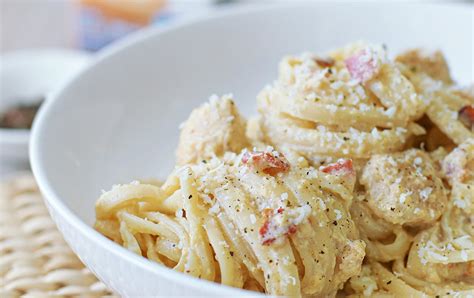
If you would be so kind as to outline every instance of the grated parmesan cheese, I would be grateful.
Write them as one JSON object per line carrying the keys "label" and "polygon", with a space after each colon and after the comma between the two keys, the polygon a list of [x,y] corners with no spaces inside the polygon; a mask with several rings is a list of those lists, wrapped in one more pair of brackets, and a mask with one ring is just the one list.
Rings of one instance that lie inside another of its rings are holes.
{"label": "grated parmesan cheese", "polygon": [[463,200],[459,198],[456,198],[453,202],[453,204],[457,207],[461,209],[465,209],[467,206],[466,202]]}
{"label": "grated parmesan cheese", "polygon": [[218,214],[220,209],[218,204],[217,203],[213,205],[209,210],[210,213],[214,214]]}
{"label": "grated parmesan cheese", "polygon": [[321,198],[318,199],[319,203],[319,204],[322,210],[326,210],[326,208],[327,208],[325,203],[324,202]]}
{"label": "grated parmesan cheese", "polygon": [[250,222],[253,224],[257,223],[256,222],[256,216],[253,214],[251,214],[250,217]]}
{"label": "grated parmesan cheese", "polygon": [[375,138],[373,139],[377,139],[377,140],[381,138],[380,134],[377,128],[374,127],[371,132],[371,135]]}
{"label": "grated parmesan cheese", "polygon": [[419,192],[419,193],[422,200],[422,201],[426,201],[429,197],[433,190],[431,187],[427,187],[423,189]]}
{"label": "grated parmesan cheese", "polygon": [[383,114],[387,115],[387,116],[392,118],[395,115],[396,109],[395,107],[391,107],[383,112],[385,113]]}
{"label": "grated parmesan cheese", "polygon": [[360,110],[363,111],[369,111],[370,109],[370,108],[367,104],[363,103],[359,105]]}
{"label": "grated parmesan cheese", "polygon": [[409,192],[403,193],[401,194],[399,200],[400,203],[403,204],[404,204],[405,200],[406,202],[407,197],[411,196],[414,193],[411,191],[407,191]]}
{"label": "grated parmesan cheese", "polygon": [[422,159],[420,157],[416,157],[414,160],[414,164],[417,165],[421,165],[422,163]]}
{"label": "grated parmesan cheese", "polygon": [[337,110],[337,106],[333,104],[331,104],[327,105],[328,108],[331,113],[335,113]]}

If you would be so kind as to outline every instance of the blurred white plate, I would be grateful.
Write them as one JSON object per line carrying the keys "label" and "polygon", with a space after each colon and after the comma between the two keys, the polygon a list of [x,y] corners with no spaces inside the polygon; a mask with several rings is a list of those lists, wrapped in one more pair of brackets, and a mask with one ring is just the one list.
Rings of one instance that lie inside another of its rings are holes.
{"label": "blurred white plate", "polygon": [[[35,50],[24,50],[12,52],[0,56],[0,114],[9,108],[21,104],[29,104],[37,102],[40,98],[45,97],[49,93],[69,79],[86,65],[90,58],[88,54],[78,51],[58,49],[39,49]],[[30,133],[28,129],[14,129],[0,128],[0,159],[2,163],[11,165],[13,167],[27,165],[28,157],[28,141]]]}
{"label": "blurred white plate", "polygon": [[227,9],[206,19],[178,25],[164,30],[156,29],[141,32],[105,51],[98,60],[61,91],[54,94],[42,109],[34,127],[31,152],[33,170],[46,199],[53,217],[72,248],[92,271],[109,286],[124,296],[188,295],[241,296],[250,292],[229,288],[196,279],[160,266],[130,252],[100,235],[91,228],[94,218],[94,204],[102,189],[109,189],[112,184],[148,177],[165,177],[174,164],[174,151],[178,138],[178,127],[191,110],[206,100],[210,94],[234,92],[239,108],[246,114],[255,113],[255,97],[258,91],[276,78],[277,65],[283,55],[308,50],[320,52],[360,39],[387,44],[392,54],[407,47],[422,46],[430,48],[440,48],[446,53],[455,78],[467,83],[473,79],[473,11],[471,6],[398,4],[394,3],[331,3],[327,2],[270,7]]}

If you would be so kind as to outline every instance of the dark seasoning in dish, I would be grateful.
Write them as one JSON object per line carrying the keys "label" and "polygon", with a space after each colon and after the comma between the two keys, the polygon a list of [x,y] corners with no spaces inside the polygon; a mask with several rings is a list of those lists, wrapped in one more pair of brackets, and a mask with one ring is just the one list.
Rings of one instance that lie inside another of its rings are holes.
{"label": "dark seasoning in dish", "polygon": [[15,129],[31,129],[33,121],[44,99],[40,98],[32,103],[20,103],[10,107],[6,109],[6,111],[0,113],[0,128]]}

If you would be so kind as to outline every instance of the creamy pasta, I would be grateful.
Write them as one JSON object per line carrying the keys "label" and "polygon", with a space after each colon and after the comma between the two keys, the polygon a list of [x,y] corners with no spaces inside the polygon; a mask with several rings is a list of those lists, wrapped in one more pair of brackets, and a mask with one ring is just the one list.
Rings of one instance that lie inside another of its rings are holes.
{"label": "creamy pasta", "polygon": [[418,49],[406,51],[391,61],[384,46],[356,43],[323,55],[307,53],[285,57],[280,64],[277,80],[263,89],[257,97],[259,115],[247,121],[240,115],[231,95],[216,97],[194,110],[182,127],[177,153],[177,166],[164,182],[137,181],[116,186],[101,195],[96,204],[96,230],[122,246],[156,263],[193,276],[230,286],[274,295],[302,297],[426,297],[433,296],[474,297],[474,96],[471,89],[456,86],[441,52],[429,53]]}

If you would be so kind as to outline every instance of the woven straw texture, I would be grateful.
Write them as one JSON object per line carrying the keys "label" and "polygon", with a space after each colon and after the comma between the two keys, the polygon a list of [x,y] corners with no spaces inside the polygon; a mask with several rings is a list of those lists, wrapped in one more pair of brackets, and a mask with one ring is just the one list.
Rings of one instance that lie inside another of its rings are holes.
{"label": "woven straw texture", "polygon": [[33,178],[29,175],[25,175],[0,184],[0,297],[55,297],[62,296],[77,297],[112,296],[111,292],[85,267],[70,249],[61,236],[49,215]]}

